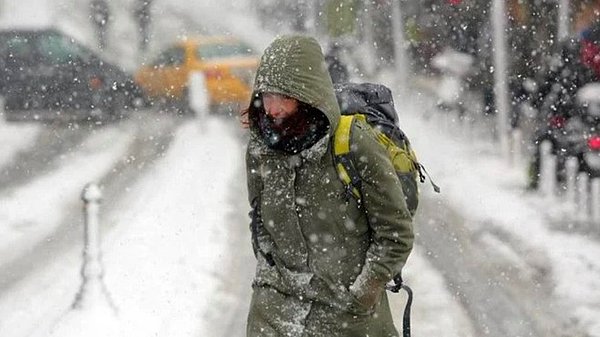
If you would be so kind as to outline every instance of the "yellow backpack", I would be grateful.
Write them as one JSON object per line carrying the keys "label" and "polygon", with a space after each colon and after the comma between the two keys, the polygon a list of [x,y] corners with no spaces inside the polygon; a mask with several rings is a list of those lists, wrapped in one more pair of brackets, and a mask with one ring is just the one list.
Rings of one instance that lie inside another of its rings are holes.
{"label": "yellow backpack", "polygon": [[[426,169],[418,162],[416,155],[403,131],[397,125],[397,115],[393,106],[391,91],[386,87],[380,84],[362,83],[345,83],[335,85],[337,99],[341,109],[342,115],[334,134],[333,151],[336,169],[341,180],[347,188],[347,192],[360,202],[361,196],[360,188],[361,178],[353,163],[350,144],[352,123],[356,120],[360,120],[371,127],[378,141],[386,150],[401,183],[408,210],[414,217],[419,201],[419,187],[417,181],[425,182]],[[430,180],[435,192],[439,193],[441,189]]]}

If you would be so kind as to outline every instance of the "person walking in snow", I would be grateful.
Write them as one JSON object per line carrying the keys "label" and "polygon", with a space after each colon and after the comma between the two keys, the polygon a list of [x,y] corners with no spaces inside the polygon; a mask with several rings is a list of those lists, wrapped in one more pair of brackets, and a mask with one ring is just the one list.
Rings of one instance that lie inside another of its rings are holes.
{"label": "person walking in snow", "polygon": [[104,49],[106,45],[107,26],[110,18],[110,10],[108,4],[105,0],[92,0],[90,4],[90,17],[95,27],[97,38],[98,44],[100,49]]}
{"label": "person walking in snow", "polygon": [[146,50],[149,42],[150,34],[151,8],[152,0],[136,0],[134,11],[134,17],[137,22],[138,26],[139,36],[139,45],[142,50]]}
{"label": "person walking in snow", "polygon": [[316,39],[295,35],[276,38],[265,50],[258,68],[251,101],[246,111],[250,135],[246,155],[248,194],[250,206],[252,241],[257,263],[247,327],[247,337],[289,336],[390,337],[399,335],[394,326],[384,285],[401,271],[411,251],[414,237],[411,217],[403,199],[402,188],[384,148],[379,145],[371,129],[361,121],[352,124],[350,144],[357,168],[363,181],[361,190],[363,197],[360,204],[348,194],[334,166],[332,151],[332,139],[340,118],[340,111],[321,48]]}
{"label": "person walking in snow", "polygon": [[340,45],[333,42],[329,50],[325,55],[325,60],[327,64],[329,73],[331,77],[333,83],[341,83],[348,82],[349,78],[349,74],[348,69],[345,63],[341,60],[342,54]]}

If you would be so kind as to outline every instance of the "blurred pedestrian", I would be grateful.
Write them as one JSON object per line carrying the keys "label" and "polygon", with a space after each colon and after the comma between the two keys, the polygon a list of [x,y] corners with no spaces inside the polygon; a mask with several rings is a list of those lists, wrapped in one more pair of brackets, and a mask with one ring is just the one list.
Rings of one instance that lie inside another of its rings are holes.
{"label": "blurred pedestrian", "polygon": [[98,45],[100,49],[105,49],[107,42],[107,31],[108,25],[110,18],[110,9],[108,4],[106,0],[92,0],[90,4],[90,17],[94,26],[96,33]]}
{"label": "blurred pedestrian", "polygon": [[412,248],[413,240],[412,219],[403,198],[402,188],[387,154],[367,125],[359,121],[351,125],[351,154],[361,175],[361,201],[357,202],[344,186],[333,163],[332,140],[340,118],[340,110],[320,46],[314,38],[301,36],[284,36],[273,41],[263,54],[257,72],[251,102],[245,112],[248,117],[250,134],[246,158],[247,168],[248,198],[252,208],[251,221],[252,241],[257,263],[247,328],[247,337],[270,336],[386,337],[399,336],[394,326],[384,285],[402,269]]}
{"label": "blurred pedestrian", "polygon": [[134,10],[134,17],[137,22],[138,26],[139,38],[139,46],[142,50],[146,50],[149,42],[150,35],[151,13],[151,8],[152,0],[136,0]]}
{"label": "blurred pedestrian", "polygon": [[341,59],[341,49],[337,43],[332,43],[329,50],[325,56],[325,60],[327,64],[329,73],[334,84],[335,83],[343,83],[349,81],[349,76],[348,69],[345,63]]}
{"label": "blurred pedestrian", "polygon": [[582,63],[587,67],[592,70],[598,79],[600,79],[600,18],[589,25],[589,26],[580,33],[581,43],[581,49],[580,53]]}

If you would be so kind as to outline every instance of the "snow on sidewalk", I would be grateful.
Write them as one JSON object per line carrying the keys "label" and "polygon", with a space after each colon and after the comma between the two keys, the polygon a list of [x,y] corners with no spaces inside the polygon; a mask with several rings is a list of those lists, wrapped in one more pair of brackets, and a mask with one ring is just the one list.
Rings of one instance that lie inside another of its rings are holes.
{"label": "snow on sidewalk", "polygon": [[41,132],[41,127],[38,125],[22,123],[12,124],[7,123],[4,121],[4,117],[0,112],[0,174],[2,167],[10,162],[21,151],[31,147],[34,143],[37,136]]}
{"label": "snow on sidewalk", "polygon": [[428,121],[423,120],[427,112],[433,105],[417,95],[410,99],[395,98],[397,102],[404,102],[400,111],[400,122],[411,138],[412,143],[421,161],[443,191],[444,198],[453,209],[460,210],[470,226],[479,226],[483,224],[491,224],[510,234],[520,245],[518,252],[510,252],[520,263],[549,266],[550,278],[555,285],[553,296],[568,309],[566,314],[591,336],[600,336],[600,281],[600,244],[590,237],[567,232],[554,231],[548,223],[548,209],[559,208],[560,199],[553,204],[540,204],[540,198],[525,191],[525,169],[510,167],[507,162],[500,158],[499,151],[489,139],[473,138],[455,122],[440,123],[440,114]]}
{"label": "snow on sidewalk", "polygon": [[98,132],[89,137],[78,149],[65,155],[61,159],[64,164],[58,169],[36,179],[0,197],[0,261],[4,263],[18,256],[54,231],[59,226],[64,214],[64,210],[79,200],[82,187],[88,182],[102,177],[126,151],[129,145],[133,140],[133,136],[124,130],[117,127],[109,127]]}
{"label": "snow on sidewalk", "polygon": [[[130,187],[130,193],[121,206],[122,212],[111,215],[111,222],[115,222],[115,229],[106,237],[104,247],[105,283],[118,310],[118,322],[122,336],[210,336],[210,323],[203,318],[207,311],[206,305],[224,276],[220,274],[220,260],[232,251],[226,251],[228,237],[224,223],[226,215],[230,212],[228,201],[228,184],[239,165],[241,151],[231,126],[221,119],[209,119],[201,122],[207,124],[201,129],[195,120],[180,128],[174,142],[163,160],[135,185]],[[62,331],[53,335],[64,337],[81,335],[80,326],[68,318],[71,313],[56,327]]]}
{"label": "snow on sidewalk", "polygon": [[[467,313],[460,303],[456,296],[450,293],[440,272],[435,269],[427,259],[421,247],[415,246],[402,273],[405,284],[412,288],[414,295],[411,316],[411,330],[414,336],[474,337],[474,331]],[[395,324],[400,333],[402,330],[402,317],[407,297],[403,290],[398,294],[388,293],[390,305]]]}

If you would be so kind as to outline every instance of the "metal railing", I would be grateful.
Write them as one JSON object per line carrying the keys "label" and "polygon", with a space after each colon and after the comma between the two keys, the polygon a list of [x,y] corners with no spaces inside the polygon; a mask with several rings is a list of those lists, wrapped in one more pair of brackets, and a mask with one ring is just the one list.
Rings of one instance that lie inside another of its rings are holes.
{"label": "metal railing", "polygon": [[557,157],[552,152],[552,145],[550,141],[545,141],[541,144],[540,163],[540,191],[543,196],[552,199],[558,199],[563,201],[563,205],[569,218],[575,223],[583,226],[591,223],[596,225],[600,230],[600,178],[592,178],[585,172],[579,171],[579,160],[575,157],[568,157],[565,162],[565,173],[564,182],[559,183],[557,176]]}

